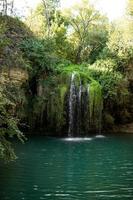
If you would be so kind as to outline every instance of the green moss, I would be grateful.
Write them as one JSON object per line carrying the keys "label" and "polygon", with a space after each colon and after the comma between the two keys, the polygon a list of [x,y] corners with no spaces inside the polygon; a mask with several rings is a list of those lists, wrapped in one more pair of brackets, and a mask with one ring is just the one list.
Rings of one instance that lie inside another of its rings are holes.
{"label": "green moss", "polygon": [[60,88],[60,94],[62,105],[63,107],[64,103],[65,97],[67,90],[68,89],[66,85],[62,86]]}
{"label": "green moss", "polygon": [[[42,80],[41,82],[43,85],[43,91],[42,96],[37,97],[34,99],[33,106],[33,113],[34,117],[32,123],[34,123],[33,121],[38,119],[40,121],[40,125],[43,125],[44,123],[43,121],[47,120],[48,121],[47,127],[43,127],[45,128],[52,129],[54,128],[55,131],[59,131],[63,126],[65,123],[65,111],[64,106],[66,93],[68,89],[66,84],[55,84],[56,83],[54,79],[54,84],[53,83],[53,82],[50,77],[50,80],[47,80],[45,83],[47,83],[48,84],[44,86],[44,83]],[[60,80],[56,79],[57,82]],[[53,86],[55,87],[52,87]],[[44,119],[45,118],[47,119]]]}
{"label": "green moss", "polygon": [[100,122],[100,117],[103,107],[102,92],[101,87],[99,83],[95,81],[94,81],[90,84],[89,89],[90,96],[89,94],[90,99],[89,101],[90,117],[90,121],[95,122],[97,126]]}

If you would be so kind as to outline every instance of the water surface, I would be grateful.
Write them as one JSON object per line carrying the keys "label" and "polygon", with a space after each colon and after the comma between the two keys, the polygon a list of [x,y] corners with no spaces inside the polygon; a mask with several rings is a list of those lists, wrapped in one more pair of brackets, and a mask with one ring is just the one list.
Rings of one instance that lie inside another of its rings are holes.
{"label": "water surface", "polygon": [[117,136],[86,138],[83,139],[77,138],[77,140],[69,139],[62,139],[46,138],[41,136],[31,137],[25,145],[15,143],[16,152],[19,158],[15,163],[11,163],[7,165],[0,163],[0,200],[38,200],[42,199],[49,200],[110,200],[133,200],[133,136],[129,136]]}

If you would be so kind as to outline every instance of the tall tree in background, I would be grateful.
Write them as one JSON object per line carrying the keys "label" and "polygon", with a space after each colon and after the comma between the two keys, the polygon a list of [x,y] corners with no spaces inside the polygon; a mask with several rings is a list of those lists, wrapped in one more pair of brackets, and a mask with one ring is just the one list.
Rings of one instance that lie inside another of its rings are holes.
{"label": "tall tree in background", "polygon": [[27,19],[27,23],[35,34],[37,36],[44,39],[48,38],[55,41],[55,47],[54,49],[57,55],[61,56],[61,58],[69,60],[74,63],[88,62],[93,63],[100,52],[105,47],[108,35],[108,21],[106,17],[101,15],[93,6],[88,3],[88,1],[83,0],[81,5],[76,5],[70,10],[60,10],[58,6],[60,1],[54,0],[56,1],[43,0],[43,4],[38,5],[37,9],[33,12],[31,16]]}
{"label": "tall tree in background", "polygon": [[[106,31],[107,19],[103,16],[91,5],[89,3],[87,0],[83,0],[82,3],[82,4],[75,6],[68,12],[68,19],[70,26],[69,30],[70,30],[72,38],[72,41],[74,41],[75,49],[75,54],[76,52],[75,59],[74,63],[81,63],[82,61],[82,55],[85,55],[85,53],[88,58],[90,53],[90,52],[95,50],[95,49],[99,48],[99,44],[101,47],[102,41],[104,45],[104,43],[99,36],[103,34],[106,41]],[[97,33],[99,32],[100,34],[98,35]],[[100,32],[101,30],[101,34]]]}
{"label": "tall tree in background", "polygon": [[48,37],[50,37],[50,32],[51,30],[50,31],[51,27],[50,29],[51,25],[52,15],[54,15],[54,13],[55,13],[57,8],[59,5],[59,0],[42,0],[42,1],[44,8],[44,16],[46,21],[47,31]]}
{"label": "tall tree in background", "polygon": [[27,25],[28,25],[38,38],[39,37],[43,38],[47,37],[50,37],[52,33],[51,27],[55,18],[56,13],[59,6],[59,0],[41,0],[43,1],[39,4],[38,5],[34,11],[33,10],[26,20]]}

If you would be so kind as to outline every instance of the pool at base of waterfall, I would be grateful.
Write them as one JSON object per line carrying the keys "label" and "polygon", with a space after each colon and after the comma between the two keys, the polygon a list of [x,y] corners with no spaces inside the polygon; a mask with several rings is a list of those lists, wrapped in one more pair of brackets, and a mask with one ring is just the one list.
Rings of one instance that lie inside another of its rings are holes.
{"label": "pool at base of waterfall", "polygon": [[105,137],[101,135],[101,136],[81,138],[48,138],[41,136],[30,136],[25,144],[14,142],[15,147],[18,159],[14,162],[5,165],[1,160],[0,165],[0,199],[3,200],[77,200],[107,200],[111,199],[118,200],[133,200],[133,135],[110,135]]}

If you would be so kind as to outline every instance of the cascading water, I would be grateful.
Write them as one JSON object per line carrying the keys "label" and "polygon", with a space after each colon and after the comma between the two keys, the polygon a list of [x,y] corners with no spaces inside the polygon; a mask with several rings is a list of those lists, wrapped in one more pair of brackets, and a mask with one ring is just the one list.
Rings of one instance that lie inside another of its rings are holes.
{"label": "cascading water", "polygon": [[76,89],[74,81],[75,77],[76,74],[74,72],[71,77],[70,93],[69,100],[69,121],[68,136],[71,137],[72,137],[74,132],[74,109],[76,101]]}
{"label": "cascading water", "polygon": [[101,134],[101,127],[102,111],[101,90],[99,87],[99,85],[94,82],[93,85],[89,84],[83,84],[81,78],[77,73],[73,73],[71,76],[70,84],[69,97],[69,122],[68,133],[68,137],[70,137],[79,136],[90,133],[88,132],[92,130],[97,130],[98,133]]}

